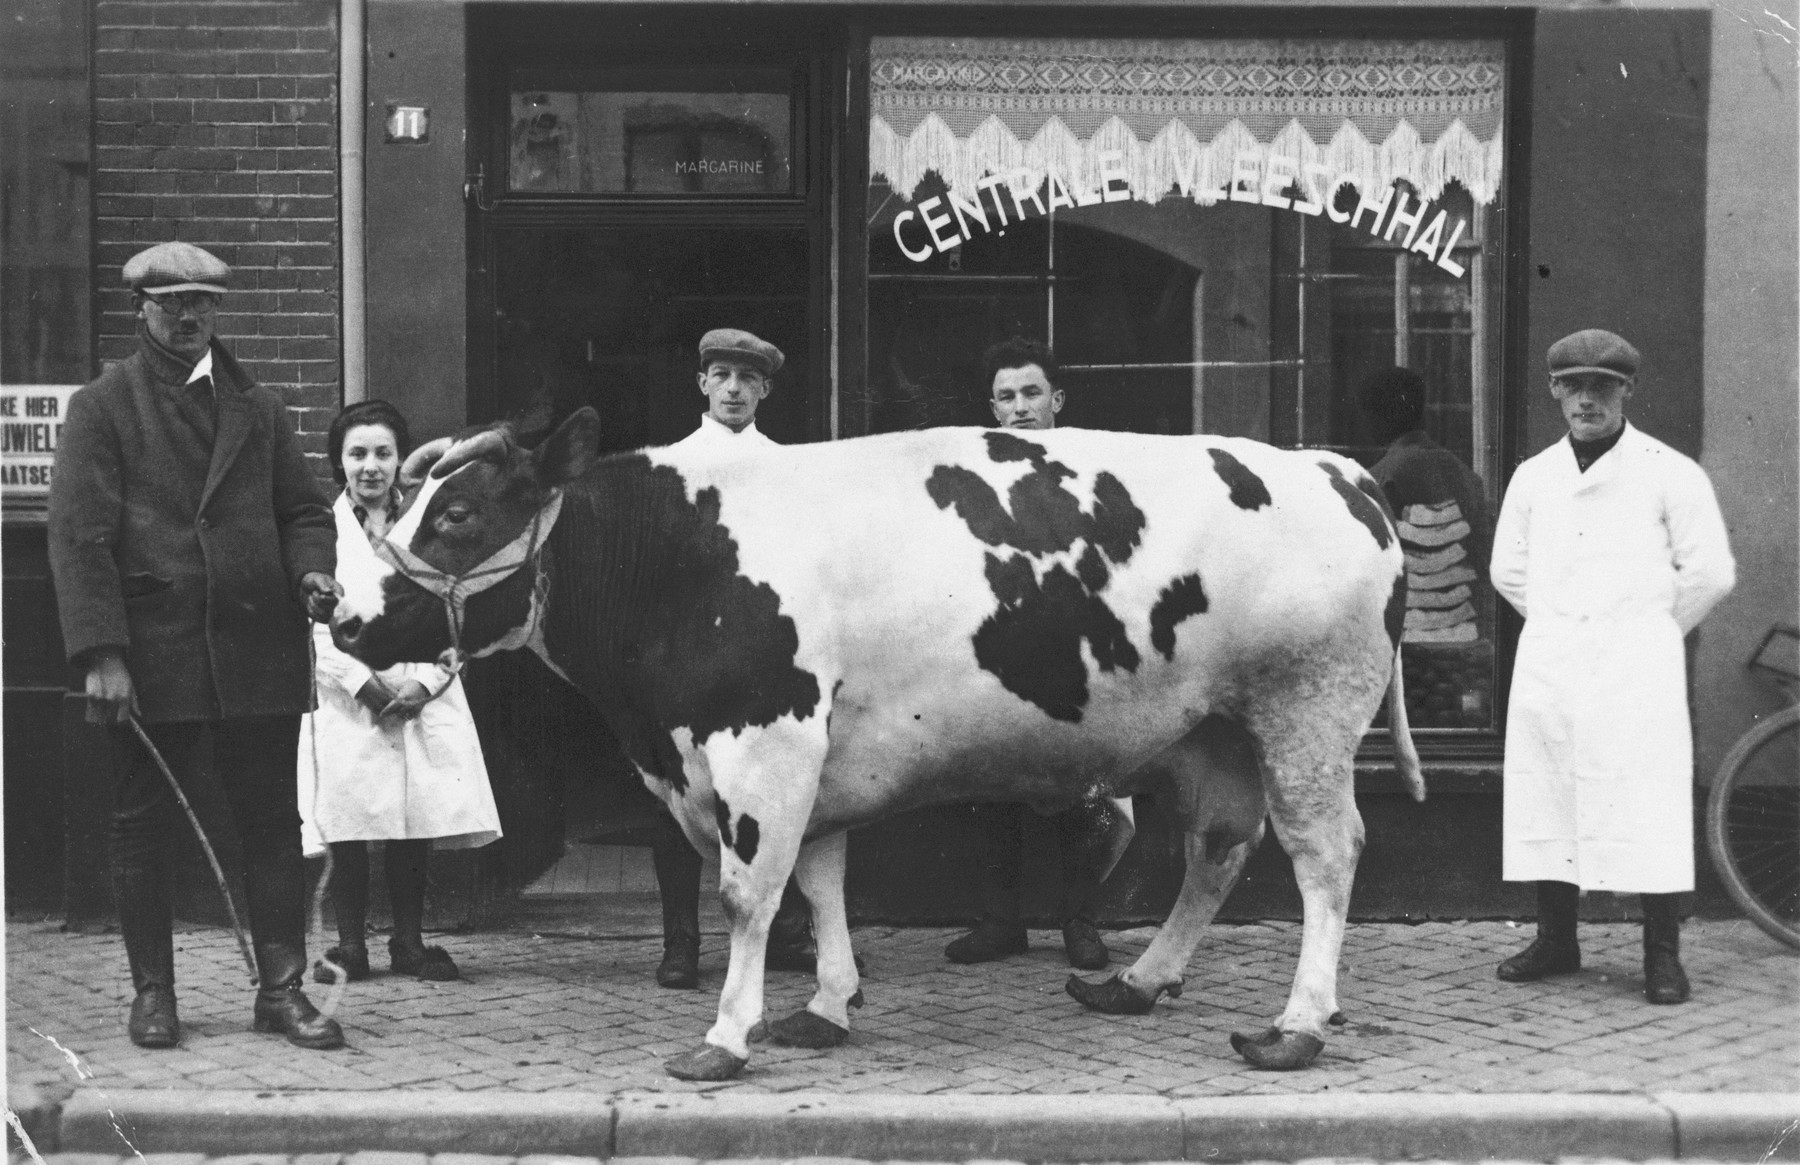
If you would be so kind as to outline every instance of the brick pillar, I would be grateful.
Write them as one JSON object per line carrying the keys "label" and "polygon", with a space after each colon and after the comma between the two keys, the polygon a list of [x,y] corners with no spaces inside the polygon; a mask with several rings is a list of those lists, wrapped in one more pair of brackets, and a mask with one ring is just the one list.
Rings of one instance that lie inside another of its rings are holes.
{"label": "brick pillar", "polygon": [[234,267],[233,287],[219,318],[218,335],[259,382],[283,394],[322,477],[324,433],[341,400],[340,374],[336,4],[328,0],[96,0],[93,21],[94,210],[99,360],[118,360],[134,350],[135,323],[119,271],[130,254],[157,242],[180,239],[205,247]]}

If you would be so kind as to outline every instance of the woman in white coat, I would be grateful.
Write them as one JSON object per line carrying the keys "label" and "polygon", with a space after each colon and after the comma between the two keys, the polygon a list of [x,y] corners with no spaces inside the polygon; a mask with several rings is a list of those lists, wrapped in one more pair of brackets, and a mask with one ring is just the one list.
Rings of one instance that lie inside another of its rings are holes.
{"label": "woman in white coat", "polygon": [[1680,1003],[1690,992],[1679,958],[1679,893],[1693,889],[1692,756],[1683,639],[1734,585],[1735,569],[1722,516],[1706,474],[1694,461],[1627,424],[1623,413],[1635,386],[1638,352],[1611,332],[1589,329],[1564,338],[1548,350],[1552,392],[1561,406],[1570,435],[1521,465],[1509,485],[1496,526],[1491,567],[1493,586],[1526,618],[1516,657],[1505,744],[1503,877],[1538,883],[1539,936],[1526,950],[1499,965],[1499,979],[1524,982],[1580,969],[1575,923],[1580,890],[1640,893],[1643,907],[1645,994],[1652,1003]]}
{"label": "woman in white coat", "polygon": [[[335,648],[327,627],[315,627],[318,707],[302,727],[298,774],[304,839],[309,855],[329,847],[334,862],[330,888],[341,942],[326,955],[354,981],[370,974],[365,938],[369,876],[368,842],[381,841],[394,921],[389,947],[393,972],[439,981],[459,978],[457,966],[443,947],[425,945],[421,935],[429,849],[481,847],[500,836],[500,826],[475,727],[459,677],[432,664],[400,664],[377,673]],[[397,516],[402,498],[397,480],[401,459],[410,444],[404,417],[385,401],[367,401],[347,407],[330,426],[327,448],[335,478],[346,487],[334,503],[340,573],[374,557],[374,548]],[[314,978],[329,983],[333,972],[321,963]]]}

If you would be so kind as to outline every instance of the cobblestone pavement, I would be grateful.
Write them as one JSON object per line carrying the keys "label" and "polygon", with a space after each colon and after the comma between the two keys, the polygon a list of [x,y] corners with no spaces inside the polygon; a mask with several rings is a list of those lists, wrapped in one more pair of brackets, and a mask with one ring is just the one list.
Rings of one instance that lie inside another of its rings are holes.
{"label": "cobblestone pavement", "polygon": [[[304,1053],[249,1030],[251,990],[230,932],[189,928],[175,937],[184,1043],[173,1051],[136,1050],[124,1036],[129,994],[118,937],[62,934],[53,922],[7,925],[8,1080],[45,1090],[161,1088],[307,1090],[403,1089],[596,1092],[622,1097],[722,1089],[747,1094],[1144,1094],[1170,1098],[1307,1093],[1782,1092],[1800,1090],[1800,967],[1793,953],[1741,921],[1692,921],[1684,930],[1684,957],[1696,994],[1687,1006],[1651,1007],[1641,998],[1639,927],[1609,922],[1583,925],[1584,971],[1546,984],[1497,983],[1492,967],[1532,932],[1503,922],[1351,925],[1343,957],[1339,999],[1347,1019],[1310,1072],[1251,1072],[1228,1047],[1230,1031],[1263,1029],[1283,1008],[1298,950],[1299,926],[1287,923],[1215,927],[1191,965],[1184,995],[1139,1018],[1087,1014],[1062,992],[1067,971],[1055,933],[1035,931],[1029,955],[979,967],[949,966],[940,953],[952,930],[859,928],[853,938],[869,969],[848,1045],[825,1053],[758,1045],[746,1074],[730,1085],[686,1085],[663,1074],[662,1059],[696,1046],[712,1021],[728,949],[722,933],[705,936],[701,991],[660,991],[650,977],[661,947],[649,936],[496,932],[438,936],[464,968],[464,982],[430,983],[383,974],[348,988],[337,1012],[352,1046],[341,1053]],[[803,1006],[812,993],[809,976],[772,973],[766,999],[771,1018]],[[1118,966],[1136,957],[1153,933],[1146,929],[1110,935]]]}

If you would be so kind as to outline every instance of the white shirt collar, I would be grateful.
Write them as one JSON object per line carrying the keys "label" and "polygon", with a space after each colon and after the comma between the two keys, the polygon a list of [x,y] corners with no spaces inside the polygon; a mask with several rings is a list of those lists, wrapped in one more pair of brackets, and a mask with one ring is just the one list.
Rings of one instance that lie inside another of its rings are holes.
{"label": "white shirt collar", "polygon": [[714,426],[719,432],[713,435],[740,436],[759,435],[754,420],[750,421],[740,430],[734,430],[708,413],[702,413],[700,430],[705,430],[708,424]]}
{"label": "white shirt collar", "polygon": [[213,356],[209,346],[195,365],[185,383],[191,384],[203,378],[208,378],[212,375]]}

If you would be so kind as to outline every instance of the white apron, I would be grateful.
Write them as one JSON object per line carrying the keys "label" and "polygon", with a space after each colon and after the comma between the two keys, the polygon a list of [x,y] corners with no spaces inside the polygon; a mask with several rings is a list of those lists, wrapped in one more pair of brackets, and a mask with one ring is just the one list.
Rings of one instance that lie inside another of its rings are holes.
{"label": "white apron", "polygon": [[[434,839],[436,849],[484,846],[502,834],[480,744],[461,682],[434,664],[401,664],[377,673],[334,647],[327,626],[313,628],[317,659],[318,710],[303,719],[298,753],[298,786],[304,848],[308,855],[322,853],[326,842],[399,839]],[[426,704],[413,720],[380,722],[354,696],[373,673],[393,689],[409,678],[442,695]],[[357,560],[375,561],[374,553],[344,494],[334,506],[340,572],[357,568]]]}
{"label": "white apron", "polygon": [[1527,617],[1515,663],[1505,740],[1503,877],[1508,881],[1560,880],[1591,889],[1640,893],[1679,892],[1693,889],[1692,751],[1682,638],[1733,585],[1734,569],[1722,518],[1706,476],[1692,460],[1629,427],[1618,444],[1582,474],[1567,439],[1522,464],[1509,487],[1496,528],[1492,570],[1495,588]]}

